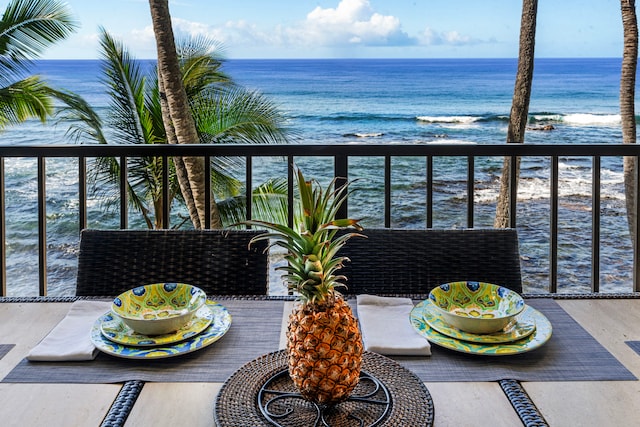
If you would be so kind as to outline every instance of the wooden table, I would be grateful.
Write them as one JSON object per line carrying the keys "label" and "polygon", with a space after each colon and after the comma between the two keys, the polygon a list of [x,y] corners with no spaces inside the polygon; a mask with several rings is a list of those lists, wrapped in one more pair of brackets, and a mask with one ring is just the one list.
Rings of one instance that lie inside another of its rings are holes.
{"label": "wooden table", "polygon": [[[100,425],[120,391],[123,384],[22,384],[0,383],[0,417],[2,426],[40,426]],[[523,382],[521,386],[526,392],[541,415],[552,426],[577,426],[629,425],[640,420],[640,381],[553,382]],[[214,401],[223,383],[174,383],[152,382],[144,385],[125,423],[126,426],[172,426],[177,425],[212,426]],[[436,426],[515,426],[524,424],[498,382],[427,382],[426,385],[434,401]],[[630,371],[640,379],[640,356],[624,343],[630,340],[640,340],[640,299],[595,299],[559,299],[558,303]],[[64,316],[71,304],[67,302],[6,302],[0,305],[0,343],[12,343],[16,346],[0,360],[0,376],[4,377]],[[465,403],[451,405],[451,401]]]}
{"label": "wooden table", "polygon": [[[122,387],[122,384],[26,384],[0,383],[0,425],[8,426],[99,426],[104,418]],[[15,347],[0,360],[0,377],[6,376],[14,366],[24,358],[32,347],[36,345],[67,313],[71,303],[2,303],[0,307],[0,343],[14,343]]]}

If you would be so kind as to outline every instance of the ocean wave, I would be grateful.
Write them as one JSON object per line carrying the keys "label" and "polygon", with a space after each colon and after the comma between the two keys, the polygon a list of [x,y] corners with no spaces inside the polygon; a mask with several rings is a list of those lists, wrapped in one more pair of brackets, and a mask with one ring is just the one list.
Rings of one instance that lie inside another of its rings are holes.
{"label": "ocean wave", "polygon": [[373,138],[380,137],[384,136],[384,133],[380,132],[366,133],[361,133],[357,132],[355,133],[349,133],[343,134],[343,137],[347,137],[368,138]]}
{"label": "ocean wave", "polygon": [[299,120],[319,120],[323,122],[400,122],[413,121],[413,117],[399,115],[367,113],[354,113],[350,114],[344,113],[337,113],[339,114],[323,115],[319,116],[315,115],[302,114],[290,116],[294,119]]}
{"label": "ocean wave", "polygon": [[417,116],[416,119],[421,122],[434,123],[460,124],[470,124],[478,121],[482,119],[482,117],[476,116],[467,116],[461,115],[463,116]]}
{"label": "ocean wave", "polygon": [[[377,123],[381,126],[392,126],[392,123],[415,122],[420,124],[433,125],[452,126],[457,128],[496,123],[509,123],[509,115],[498,113],[443,115],[420,115],[412,116],[392,114],[376,114],[353,112],[355,113],[342,113],[326,115],[291,115],[290,120],[305,120],[340,123]],[[573,113],[547,112],[530,112],[527,124],[534,126],[539,125],[558,124],[572,126],[593,126],[612,127],[619,126],[621,122],[621,114]],[[363,133],[368,137],[379,132],[348,132],[342,136],[359,137]]]}
{"label": "ocean wave", "polygon": [[563,115],[555,113],[534,113],[529,115],[529,123],[541,123],[556,122],[558,123],[562,121]]}
{"label": "ocean wave", "polygon": [[565,123],[577,125],[605,125],[609,126],[614,125],[619,125],[621,122],[621,116],[618,114],[579,114],[568,114],[563,116],[562,121]]}
{"label": "ocean wave", "polygon": [[[529,124],[550,124],[554,123],[578,126],[618,126],[621,122],[621,118],[619,114],[572,113],[541,112],[530,113],[528,120]],[[415,116],[418,122],[433,124],[462,125],[466,125],[495,122],[509,122],[509,116],[502,114],[488,114],[484,115],[461,115],[439,116]]]}
{"label": "ocean wave", "polygon": [[532,123],[561,123],[570,125],[585,126],[595,126],[599,125],[608,126],[616,126],[620,124],[621,118],[619,114],[605,114],[583,113],[570,113],[566,114],[554,113],[534,113],[530,115],[529,122]]}

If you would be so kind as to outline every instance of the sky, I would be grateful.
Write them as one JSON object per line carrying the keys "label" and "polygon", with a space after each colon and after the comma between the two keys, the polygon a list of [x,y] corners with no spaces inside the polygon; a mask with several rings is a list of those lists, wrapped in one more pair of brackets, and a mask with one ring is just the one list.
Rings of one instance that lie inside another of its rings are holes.
{"label": "sky", "polygon": [[[293,0],[169,0],[175,36],[193,35],[206,36],[223,44],[225,57],[230,59],[251,58],[517,58],[522,3],[518,0]],[[536,57],[620,57],[622,53],[622,26],[619,0],[539,0],[536,41]],[[99,57],[97,35],[101,26],[126,45],[132,54],[139,59],[155,58],[155,44],[147,0],[66,0],[81,27],[75,34],[47,51],[44,59],[91,59]],[[8,2],[0,0],[0,10],[4,10]]]}

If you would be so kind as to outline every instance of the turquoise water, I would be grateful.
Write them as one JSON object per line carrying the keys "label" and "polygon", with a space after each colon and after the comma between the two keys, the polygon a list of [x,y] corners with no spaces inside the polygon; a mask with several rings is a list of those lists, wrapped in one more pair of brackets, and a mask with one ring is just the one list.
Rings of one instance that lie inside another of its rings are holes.
{"label": "turquoise water", "polygon": [[[243,85],[263,92],[287,114],[300,143],[453,144],[504,143],[517,63],[512,59],[341,60],[235,60],[225,63],[225,70]],[[618,100],[620,59],[540,59],[536,63],[530,113],[530,126],[553,125],[552,132],[531,131],[526,134],[526,143],[621,143]],[[8,285],[10,295],[32,295],[37,293],[37,235],[35,162],[30,159],[6,159]],[[586,159],[561,159],[560,242],[560,286],[562,291],[587,290],[590,269],[590,161]],[[77,244],[77,167],[67,161],[52,159],[47,162],[49,294],[53,295],[73,293]],[[518,214],[526,289],[533,291],[545,288],[548,268],[548,163],[543,159],[528,159],[522,166]],[[625,259],[630,259],[623,201],[621,159],[603,159],[602,186],[602,289],[606,291],[631,291],[631,269]],[[393,162],[394,185],[392,199],[394,227],[424,227],[426,216],[422,205],[425,198],[423,162],[397,158]],[[52,85],[80,93],[103,114],[108,113],[108,99],[100,79],[100,61],[39,61],[36,68]],[[466,223],[465,198],[465,165],[453,159],[436,160],[434,227],[464,227]],[[350,173],[359,178],[358,190],[350,203],[351,215],[361,217],[366,227],[383,225],[381,177],[371,171],[381,171],[382,159],[366,158],[350,164]],[[492,226],[501,159],[484,159],[476,163],[476,227]],[[0,144],[67,144],[64,125],[30,123],[0,133]],[[98,200],[90,200],[89,227],[117,228],[117,212],[106,211]],[[270,159],[256,166],[256,181],[284,173],[285,163]],[[131,213],[132,227],[141,225]]]}

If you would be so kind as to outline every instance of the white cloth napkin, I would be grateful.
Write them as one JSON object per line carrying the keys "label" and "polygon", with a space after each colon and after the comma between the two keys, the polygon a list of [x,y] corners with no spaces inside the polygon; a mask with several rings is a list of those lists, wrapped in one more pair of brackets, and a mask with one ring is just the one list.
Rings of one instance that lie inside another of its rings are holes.
{"label": "white cloth napkin", "polygon": [[430,343],[414,330],[410,322],[410,313],[413,307],[413,302],[410,298],[382,297],[371,295],[357,295],[357,311],[363,338],[363,342],[366,350],[386,355],[431,356]]}
{"label": "white cloth napkin", "polygon": [[74,302],[64,319],[53,328],[48,335],[39,342],[27,355],[27,359],[31,361],[80,361],[93,360],[96,356],[98,351],[93,344],[90,337],[91,328],[98,318],[110,309],[112,302],[79,300]]}

